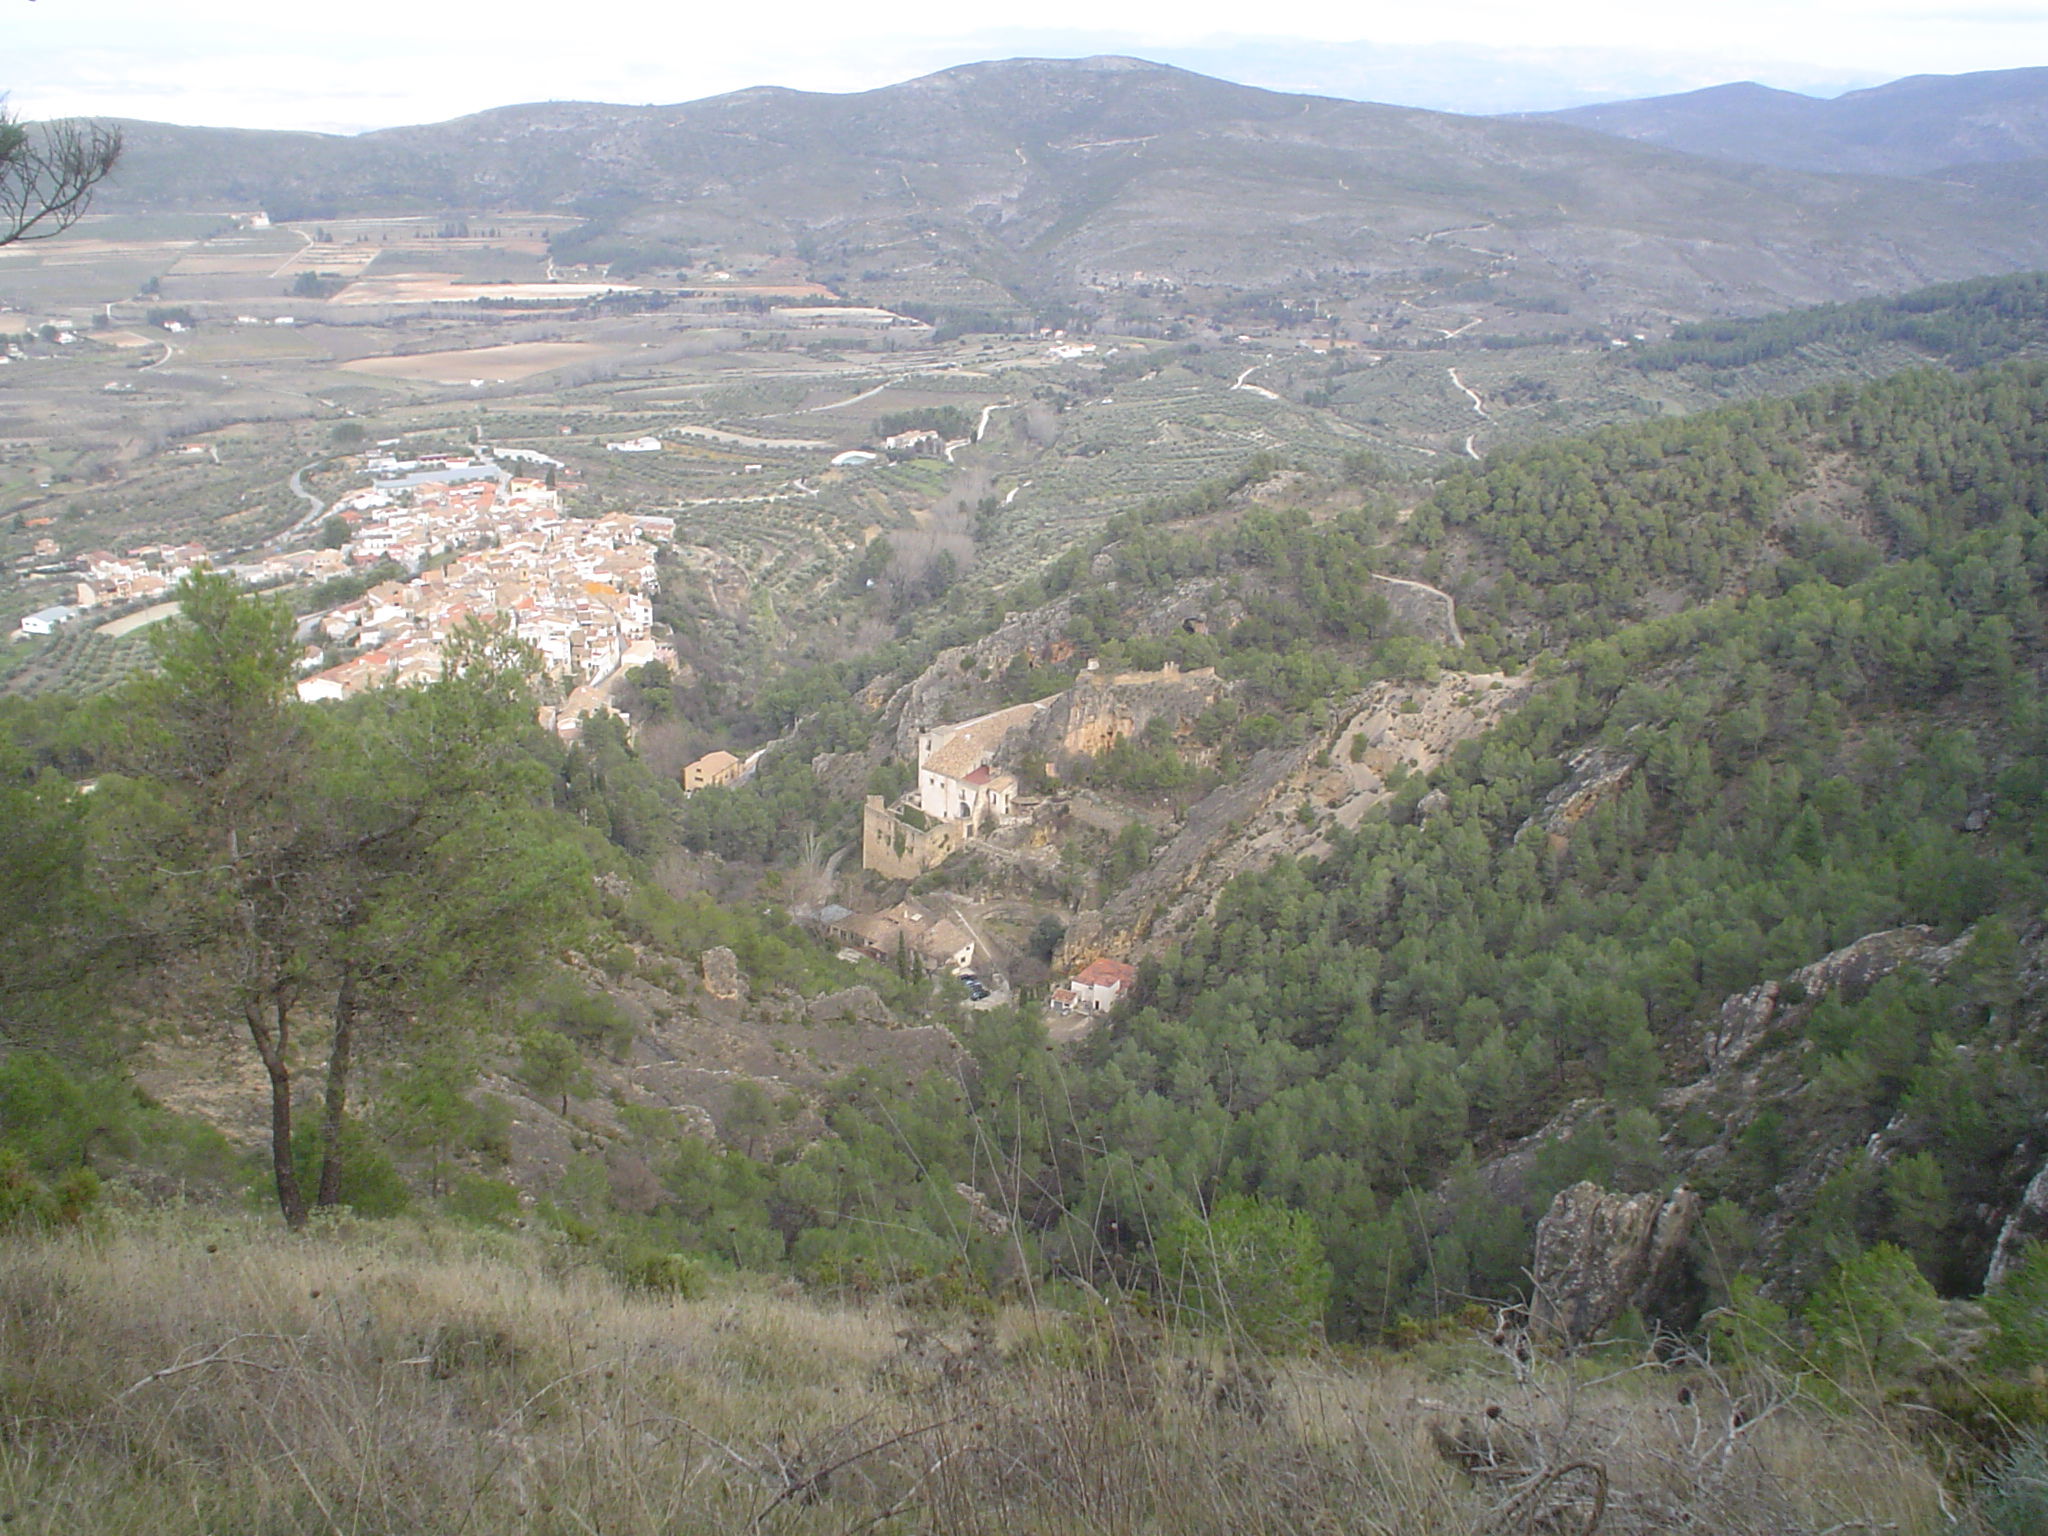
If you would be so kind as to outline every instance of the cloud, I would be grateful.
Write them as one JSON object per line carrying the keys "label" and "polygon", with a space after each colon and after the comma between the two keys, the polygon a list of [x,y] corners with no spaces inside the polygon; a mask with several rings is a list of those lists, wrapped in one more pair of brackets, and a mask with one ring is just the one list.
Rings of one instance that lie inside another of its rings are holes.
{"label": "cloud", "polygon": [[2033,27],[2048,27],[2048,8],[2028,7],[1967,9],[1898,10],[1882,13],[1885,20],[1915,24],[1927,23]]}

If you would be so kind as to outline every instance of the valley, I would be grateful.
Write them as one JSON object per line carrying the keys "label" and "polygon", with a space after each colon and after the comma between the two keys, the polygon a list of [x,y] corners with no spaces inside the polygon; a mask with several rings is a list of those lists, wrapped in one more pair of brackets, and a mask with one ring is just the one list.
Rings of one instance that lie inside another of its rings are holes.
{"label": "valley", "polygon": [[[0,1459],[0,1500],[52,1531],[141,1519],[140,1447],[180,1469],[190,1528],[428,1529],[459,1519],[566,1533],[571,1505],[623,1530],[1296,1529],[1594,1530],[2022,1532],[2048,1417],[2039,1311],[2048,1291],[2048,279],[2042,206],[1913,166],[1774,168],[1561,127],[1284,96],[1123,59],[978,65],[847,98],[762,89],[666,109],[555,103],[346,139],[129,125],[123,177],[61,238],[0,246],[0,1300],[104,1313],[117,1269],[228,1275],[187,1320],[100,1329],[71,1377],[30,1327],[0,1320],[0,1358],[35,1406]],[[226,1426],[252,1412],[296,1476],[260,1471]],[[1592,122],[1673,138],[1713,100]],[[390,1436],[328,1436],[390,1409]]]}

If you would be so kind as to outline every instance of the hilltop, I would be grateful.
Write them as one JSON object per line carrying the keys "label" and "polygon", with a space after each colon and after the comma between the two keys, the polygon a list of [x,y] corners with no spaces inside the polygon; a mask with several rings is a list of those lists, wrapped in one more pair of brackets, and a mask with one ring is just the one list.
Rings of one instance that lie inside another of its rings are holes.
{"label": "hilltop", "polygon": [[1751,311],[2048,263],[2048,216],[1967,187],[1728,166],[1550,123],[1485,119],[1265,91],[1129,58],[1018,60],[965,66],[883,89],[840,96],[765,87],[668,107],[539,103],[352,138],[124,123],[129,159],[104,206],[172,210],[265,208],[276,221],[369,212],[541,210],[589,217],[588,247],[646,262],[729,246],[801,257],[828,282],[885,302],[916,275],[947,274],[959,303],[1029,314],[1062,307],[1165,313],[1213,309],[1220,295],[1268,294],[1292,303],[1397,291],[1403,283],[1488,283],[1518,302],[1603,314]]}

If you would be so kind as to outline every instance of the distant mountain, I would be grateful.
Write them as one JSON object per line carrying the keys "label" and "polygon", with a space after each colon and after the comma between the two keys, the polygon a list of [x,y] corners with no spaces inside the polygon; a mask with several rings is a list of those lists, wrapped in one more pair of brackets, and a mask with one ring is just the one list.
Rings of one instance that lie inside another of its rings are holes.
{"label": "distant mountain", "polygon": [[1917,177],[1953,166],[2023,160],[2048,155],[2048,67],[1949,75],[1922,75],[1824,100],[1745,82],[1673,95],[1526,115],[1518,120],[1561,122],[1683,152],[1798,170]]}
{"label": "distant mountain", "polygon": [[277,219],[405,209],[562,210],[586,214],[614,251],[732,250],[794,255],[876,298],[936,273],[1029,307],[1068,304],[1100,312],[1131,308],[1139,291],[1194,309],[1213,296],[1384,294],[1387,302],[1441,295],[1533,299],[1549,313],[1694,315],[1754,311],[1917,286],[1931,280],[2048,266],[2048,220],[2039,201],[2018,206],[1967,186],[1812,178],[1779,170],[1727,166],[1554,123],[1467,117],[1259,90],[1129,58],[979,63],[863,94],[827,95],[765,87],[667,108],[549,102],[351,138],[126,124],[130,155],[104,206],[265,208]]}

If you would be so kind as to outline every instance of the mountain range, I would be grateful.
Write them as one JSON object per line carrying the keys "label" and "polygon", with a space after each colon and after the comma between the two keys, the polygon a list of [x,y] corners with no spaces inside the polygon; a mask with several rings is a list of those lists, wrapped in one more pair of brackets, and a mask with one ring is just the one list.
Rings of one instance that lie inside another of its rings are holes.
{"label": "mountain range", "polygon": [[[442,123],[347,137],[125,123],[130,156],[106,208],[264,208],[276,219],[427,209],[575,211],[616,246],[669,257],[706,249],[796,256],[878,299],[915,273],[946,273],[1030,308],[1072,304],[1101,315],[1133,310],[1138,289],[1199,307],[1205,296],[1263,294],[1301,299],[1376,294],[1388,305],[1477,283],[1510,303],[1604,318],[1746,312],[2048,264],[2048,211],[2037,196],[1893,174],[1825,175],[1686,152],[1732,142],[1759,88],[1741,87],[1531,120],[1471,117],[1261,90],[1129,58],[968,65],[875,91],[836,96],[765,87],[668,107],[566,102],[512,106]],[[1956,126],[1955,85],[1905,83],[1828,104],[1774,92],[1771,110],[1826,118],[1906,88],[1929,125],[1949,114],[1949,135],[1898,128],[1928,165],[1967,156],[1958,146],[1976,131],[1990,160],[2030,153],[2029,72],[2018,71],[2000,128]],[[1803,137],[1817,158],[1831,141],[1817,130]]]}
{"label": "mountain range", "polygon": [[1804,171],[1893,176],[1927,176],[1958,167],[2032,160],[2048,154],[2048,68],[2024,68],[1953,76],[1921,75],[1825,100],[1745,81],[1680,94],[1566,109],[1523,119],[1565,123],[1688,153]]}

